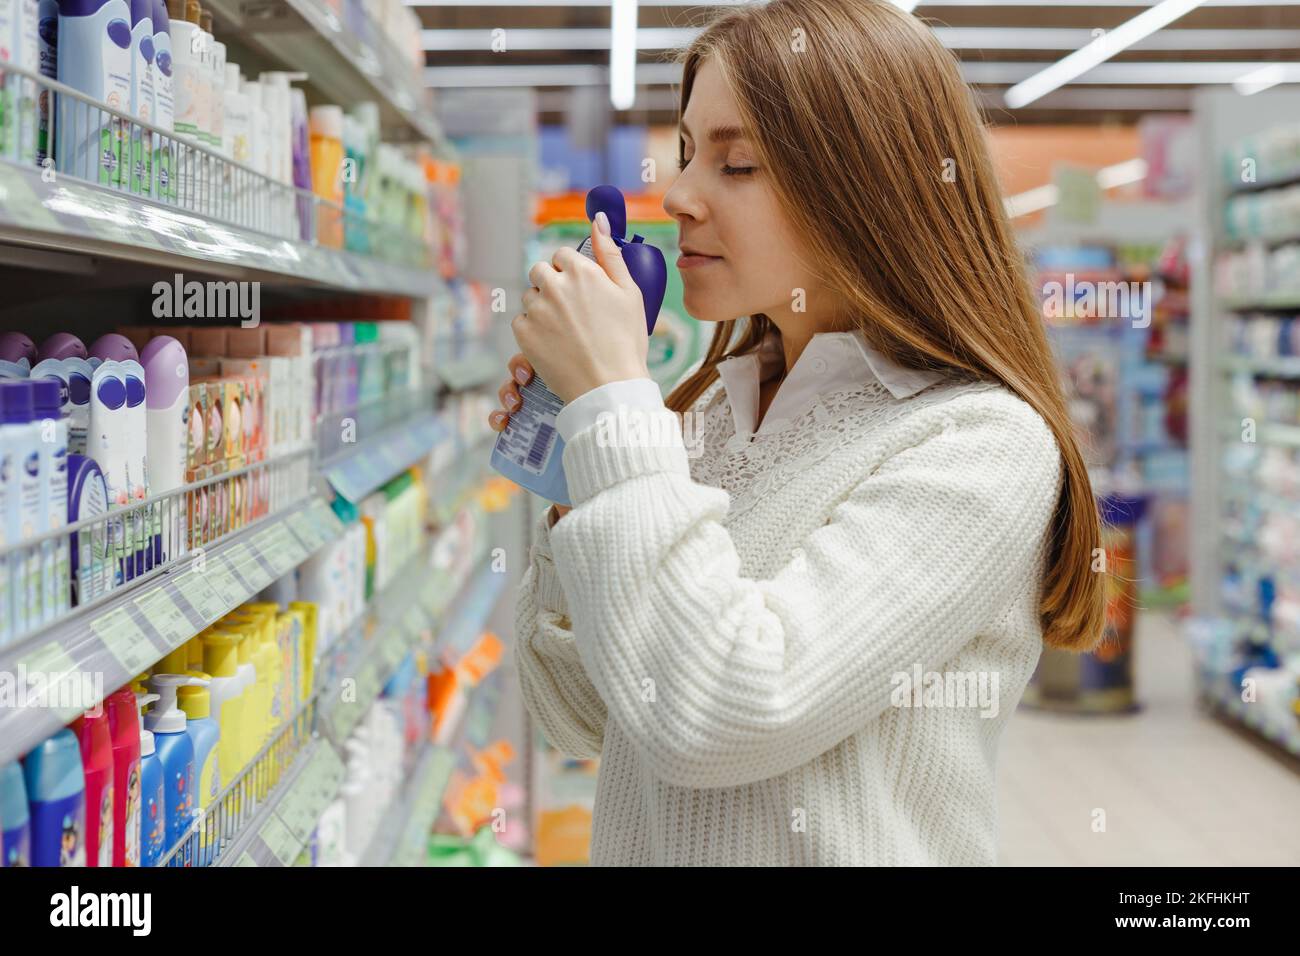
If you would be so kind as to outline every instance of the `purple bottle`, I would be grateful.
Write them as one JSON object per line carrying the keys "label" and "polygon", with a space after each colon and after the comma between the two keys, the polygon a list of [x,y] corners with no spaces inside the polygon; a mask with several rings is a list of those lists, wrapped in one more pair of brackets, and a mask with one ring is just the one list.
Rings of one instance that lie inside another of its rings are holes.
{"label": "purple bottle", "polygon": [[[562,463],[564,442],[555,426],[555,418],[564,403],[547,387],[537,373],[528,384],[520,388],[523,405],[510,416],[508,425],[498,436],[490,460],[492,467],[505,477],[549,500],[565,506],[571,505]],[[657,247],[647,244],[639,234],[626,240],[626,208],[623,194],[613,185],[601,185],[590,190],[586,198],[586,212],[590,220],[603,210],[608,218],[612,236],[633,279],[642,293],[648,334],[652,333],[665,292],[667,273],[664,257]],[[595,259],[587,236],[577,250],[589,258]]]}
{"label": "purple bottle", "polygon": [[75,358],[84,360],[88,358],[88,351],[81,339],[71,333],[61,332],[48,337],[41,345],[37,353],[37,362],[49,359],[63,360],[70,358]]}
{"label": "purple bottle", "polygon": [[90,347],[90,356],[107,361],[139,361],[139,355],[133,343],[126,337],[116,333],[108,333],[95,340]]}

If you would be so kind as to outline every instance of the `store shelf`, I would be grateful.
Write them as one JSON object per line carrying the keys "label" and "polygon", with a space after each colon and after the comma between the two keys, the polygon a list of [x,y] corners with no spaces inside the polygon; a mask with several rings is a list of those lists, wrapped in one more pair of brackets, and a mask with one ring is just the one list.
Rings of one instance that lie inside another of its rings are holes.
{"label": "store shelf", "polygon": [[1300,292],[1288,292],[1272,295],[1246,299],[1228,298],[1220,301],[1219,306],[1221,310],[1228,312],[1279,311],[1300,310]]}
{"label": "store shelf", "polygon": [[482,349],[466,357],[451,360],[437,365],[434,370],[436,376],[442,385],[451,391],[462,391],[505,380],[508,375],[505,365],[497,354]]}
{"label": "store shelf", "polygon": [[1245,183],[1232,180],[1227,185],[1227,193],[1228,197],[1244,194],[1267,191],[1300,183],[1300,168],[1253,183]]}
{"label": "store shelf", "polygon": [[426,837],[436,820],[444,791],[456,762],[454,753],[448,749],[428,742],[422,750],[397,800],[385,811],[384,821],[358,865],[365,867],[418,865],[421,852],[425,849]]}
{"label": "store shelf", "polygon": [[439,281],[434,271],[275,236],[201,216],[184,209],[62,175],[52,182],[43,181],[40,170],[0,160],[0,243],[40,250],[56,250],[66,261],[68,253],[122,260],[235,280],[257,280],[287,285],[305,285],[352,292],[368,292],[423,297],[433,295]]}
{"label": "store shelf", "polygon": [[402,424],[389,427],[374,438],[359,442],[321,464],[321,471],[335,491],[350,502],[357,503],[370,493],[415,464],[446,436],[445,428],[430,407],[417,413]]}
{"label": "store shelf", "polygon": [[1282,750],[1293,757],[1300,757],[1300,715],[1285,729],[1267,724],[1258,717],[1258,709],[1241,701],[1239,690],[1224,681],[1215,681],[1202,676],[1202,686],[1205,690],[1205,699],[1215,713],[1259,737],[1265,742]]}
{"label": "store shelf", "polygon": [[[415,560],[382,596],[370,602],[380,618],[379,630],[387,633],[366,650],[364,661],[355,678],[356,699],[328,707],[323,693],[317,708],[319,738],[313,741],[217,863],[223,866],[290,866],[296,860],[323,811],[338,794],[343,777],[343,764],[337,753],[358,722],[374,704],[397,665],[414,644],[423,628],[435,625],[460,591],[449,577],[435,570],[430,586],[430,571],[424,560]],[[377,834],[365,859],[391,859],[391,847],[410,844],[411,831],[436,815],[441,792],[454,762],[446,749],[431,745],[421,757],[395,812],[405,825]],[[495,603],[484,603],[483,577],[503,578],[484,567],[473,581],[469,599],[462,601],[443,629],[480,633]]]}
{"label": "store shelf", "polygon": [[246,0],[211,0],[209,5],[227,29],[219,39],[240,41],[288,70],[307,72],[308,82],[325,100],[350,108],[363,101],[374,101],[380,105],[382,131],[393,138],[424,140],[445,149],[445,137],[431,110],[426,105],[423,81],[417,70],[405,68],[405,61],[368,16],[355,23],[346,23],[321,0],[285,0],[279,3],[251,3]]}
{"label": "store shelf", "polygon": [[49,706],[24,696],[25,705],[0,708],[0,764],[21,756],[113,690],[126,683],[207,626],[248,599],[338,535],[342,526],[325,501],[311,496],[292,508],[251,524],[220,539],[168,569],[118,587],[103,601],[78,611],[0,651],[0,672],[15,675],[17,687],[25,689],[32,674],[66,675],[70,706]]}
{"label": "store shelf", "polygon": [[1221,359],[1221,366],[1226,372],[1238,373],[1242,372],[1255,375],[1280,378],[1300,378],[1300,357],[1288,356],[1268,358],[1259,358],[1241,355],[1228,355]]}
{"label": "store shelf", "polygon": [[324,740],[316,739],[310,743],[231,843],[216,860],[217,866],[292,866],[307,843],[323,812],[337,796],[344,777],[344,765],[334,747]]}
{"label": "store shelf", "polygon": [[[1300,448],[1300,425],[1289,425],[1278,423],[1257,422],[1255,435],[1257,443],[1292,448]],[[1228,419],[1223,422],[1224,437],[1235,437],[1240,441],[1242,425],[1239,420]]]}

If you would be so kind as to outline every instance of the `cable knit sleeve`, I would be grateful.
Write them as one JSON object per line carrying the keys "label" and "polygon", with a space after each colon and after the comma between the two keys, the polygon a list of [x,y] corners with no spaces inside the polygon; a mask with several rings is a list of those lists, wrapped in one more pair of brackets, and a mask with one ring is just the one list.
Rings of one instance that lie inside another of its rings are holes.
{"label": "cable knit sleeve", "polygon": [[596,757],[601,753],[607,708],[587,676],[575,646],[565,594],[554,565],[549,541],[548,508],[535,524],[529,566],[517,591],[514,654],[525,706],[541,726],[547,739],[562,752],[574,757]]}
{"label": "cable knit sleeve", "polygon": [[910,417],[891,454],[854,487],[771,580],[746,578],[724,522],[730,499],[724,490],[692,482],[677,416],[664,410],[606,418],[576,435],[563,451],[573,509],[550,530],[557,567],[570,603],[577,652],[612,717],[639,748],[656,776],[669,784],[699,788],[738,786],[780,775],[815,758],[887,711],[898,674],[939,669],[1005,610],[1037,564],[1060,485],[1060,455],[1051,432],[1036,412],[1009,392],[986,393],[971,400],[959,396],[928,412]]}

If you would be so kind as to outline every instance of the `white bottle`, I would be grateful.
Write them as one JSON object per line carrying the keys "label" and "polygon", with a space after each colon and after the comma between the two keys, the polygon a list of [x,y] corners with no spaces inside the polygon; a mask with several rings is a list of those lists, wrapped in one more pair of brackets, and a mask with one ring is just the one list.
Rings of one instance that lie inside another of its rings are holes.
{"label": "white bottle", "polygon": [[[59,0],[37,0],[39,74],[50,79],[57,79],[57,53]],[[38,112],[37,153],[36,160],[38,165],[53,165],[55,153],[54,145],[50,140],[50,111],[53,101],[53,94],[38,93],[39,103]]]}
{"label": "white bottle", "polygon": [[[6,510],[7,540],[10,544],[20,544],[34,536],[43,522],[40,512],[40,456],[39,441],[31,426],[34,417],[32,382],[24,381],[0,383],[0,445],[3,449],[7,478]],[[18,638],[40,623],[39,552],[34,548],[11,555],[9,561],[9,598],[11,617],[10,639]]]}
{"label": "white bottle", "polygon": [[[91,384],[90,412],[87,439],[87,456],[99,464],[105,481],[110,511],[121,509],[130,503],[129,454],[127,436],[127,386],[120,362],[104,359],[94,371]],[[119,519],[110,524],[113,558],[117,563],[117,583],[125,579],[125,562],[129,556],[126,525]]]}
{"label": "white bottle", "polygon": [[[131,0],[131,87],[130,110],[135,117],[145,123],[153,124],[155,111],[154,76],[156,72],[153,17],[153,0]],[[129,182],[131,191],[149,195],[153,190],[153,135],[139,127],[132,128],[129,163]]]}
{"label": "white bottle", "polygon": [[[173,129],[174,105],[174,58],[172,53],[170,26],[167,8],[163,0],[153,0],[154,53],[152,83],[154,94],[154,126],[170,134]],[[156,187],[154,193],[159,199],[170,200],[175,198],[175,149],[168,136],[153,134],[154,152],[153,163]]]}
{"label": "white bottle", "polygon": [[[58,378],[39,378],[33,380],[34,417],[31,426],[40,454],[39,468],[41,533],[59,530],[66,525],[68,512],[67,485],[67,451],[68,429],[66,420],[62,416],[62,393],[66,387]],[[57,538],[43,541],[40,548],[40,622],[48,623],[67,610],[70,602],[70,558],[66,539]]]}
{"label": "white bottle", "polygon": [[251,165],[252,153],[251,137],[252,127],[248,93],[242,88],[239,65],[227,62],[225,70],[224,93],[223,141],[226,154],[235,161],[247,165]]}
{"label": "white bottle", "polygon": [[134,360],[124,360],[119,363],[126,387],[126,411],[125,415],[127,472],[129,504],[133,509],[128,526],[129,545],[134,562],[134,575],[138,576],[151,567],[152,545],[152,527],[145,510],[139,507],[149,496],[147,457],[147,415],[145,373],[140,363]]}
{"label": "white bottle", "polygon": [[[188,411],[189,373],[186,352],[180,342],[171,336],[155,336],[148,341],[141,353],[141,364],[144,370],[146,397],[146,456],[148,493],[153,496],[161,495],[185,485],[188,442]],[[154,532],[154,562],[170,560],[184,553],[184,497],[170,498],[156,519],[163,525]]]}
{"label": "white bottle", "polygon": [[[39,107],[37,99],[39,92],[32,81],[11,74],[6,81],[14,86],[13,104],[14,112],[10,125],[14,158],[26,164],[35,163],[37,156],[37,140]],[[12,20],[9,36],[4,39],[9,45],[11,59],[16,66],[35,72],[40,70],[39,10],[37,0],[14,0],[12,7]]]}
{"label": "white bottle", "polygon": [[[204,39],[199,24],[200,8],[197,0],[171,0],[168,6],[170,51],[173,70],[173,130],[181,140],[196,143],[200,141],[206,77],[202,70],[202,62]],[[199,186],[198,156],[183,141],[177,144],[173,174],[179,204],[193,210],[201,210]]]}

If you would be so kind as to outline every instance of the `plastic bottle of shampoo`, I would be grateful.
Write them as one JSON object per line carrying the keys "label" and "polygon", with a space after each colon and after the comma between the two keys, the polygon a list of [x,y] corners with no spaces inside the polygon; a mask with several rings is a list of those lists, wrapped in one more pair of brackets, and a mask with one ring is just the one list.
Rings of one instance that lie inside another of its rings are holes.
{"label": "plastic bottle of shampoo", "polygon": [[219,723],[211,714],[210,679],[206,676],[190,675],[197,683],[180,687],[177,697],[180,708],[185,712],[187,719],[186,727],[194,746],[197,788],[195,796],[198,812],[211,805],[222,786],[218,746],[220,735]]}
{"label": "plastic bottle of shampoo", "polygon": [[228,783],[241,770],[242,708],[241,696],[243,685],[239,672],[238,653],[239,636],[220,630],[212,630],[203,635],[203,670],[210,675],[208,688],[210,716],[218,723],[217,767]]}
{"label": "plastic bottle of shampoo", "polygon": [[86,864],[92,867],[108,867],[112,865],[113,829],[113,781],[114,777],[112,738],[107,712],[100,708],[98,713],[89,712],[76,719],[71,726],[79,741],[82,759],[85,791],[86,822],[85,835]]}
{"label": "plastic bottle of shampoo", "polygon": [[113,830],[112,865],[116,867],[138,867],[141,863],[141,724],[135,696],[129,686],[120,689],[107,697],[104,705],[108,718],[113,760]]}
{"label": "plastic bottle of shampoo", "polygon": [[[140,832],[139,839],[141,851],[140,866],[151,867],[158,865],[165,851],[167,816],[162,764],[156,752],[155,738],[151,731],[144,728],[141,719],[140,742],[140,779],[141,797]],[[158,694],[136,694],[137,709],[159,699]]]}
{"label": "plastic bottle of shampoo", "polygon": [[22,766],[15,761],[0,766],[0,867],[27,867],[31,865],[30,846],[30,822],[26,787]]}
{"label": "plastic bottle of shampoo", "polygon": [[24,761],[24,772],[29,801],[32,865],[38,867],[85,866],[85,790],[79,742],[72,730],[64,728],[29,752]]}
{"label": "plastic bottle of shampoo", "polygon": [[[549,500],[567,506],[571,504],[562,465],[563,441],[555,427],[555,418],[564,404],[535,373],[531,381],[521,388],[522,406],[510,416],[507,426],[498,436],[491,455],[491,466],[505,477]],[[667,268],[661,250],[644,242],[640,234],[626,240],[626,205],[622,194],[615,186],[603,185],[588,191],[585,209],[590,220],[603,210],[609,220],[612,236],[632,277],[642,292],[648,334],[652,333],[664,295],[667,277]],[[588,236],[577,249],[594,260]]]}
{"label": "plastic bottle of shampoo", "polygon": [[166,824],[165,851],[169,851],[186,836],[192,823],[195,804],[195,757],[192,739],[187,732],[186,715],[177,705],[177,692],[179,687],[197,683],[199,679],[184,675],[157,674],[150,678],[150,686],[160,699],[145,717],[145,727],[154,734],[156,752],[163,771]]}

